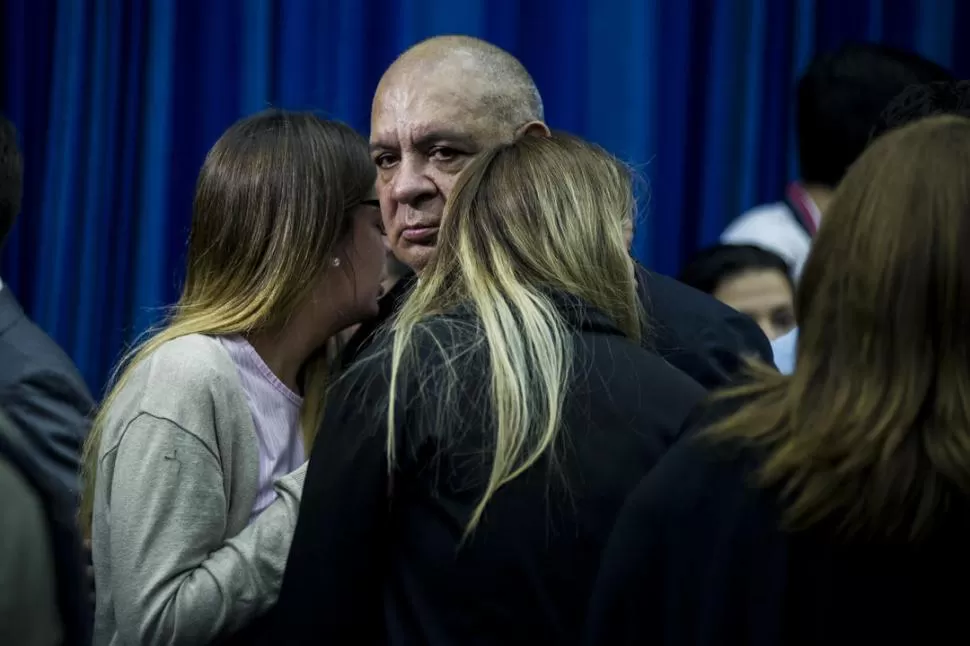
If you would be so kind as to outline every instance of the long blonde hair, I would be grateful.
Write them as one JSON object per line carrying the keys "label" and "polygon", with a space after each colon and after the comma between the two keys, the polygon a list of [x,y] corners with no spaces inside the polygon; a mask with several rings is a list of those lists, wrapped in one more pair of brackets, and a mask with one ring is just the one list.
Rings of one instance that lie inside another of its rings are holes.
{"label": "long blonde hair", "polygon": [[801,324],[796,370],[790,378],[761,368],[752,383],[724,395],[753,400],[708,432],[711,439],[759,445],[767,454],[757,478],[761,485],[780,489],[785,507],[784,526],[797,531],[822,523],[847,536],[913,539],[925,535],[948,505],[970,501],[970,272],[965,255],[970,242],[970,119],[934,116],[878,138],[848,172],[828,210],[801,280],[797,306]]}
{"label": "long blonde hair", "polygon": [[[627,335],[638,340],[643,328],[632,262],[625,245],[624,228],[636,212],[629,170],[601,148],[564,134],[550,138],[529,136],[482,154],[463,171],[449,200],[438,239],[437,250],[390,329],[393,339],[387,427],[387,453],[392,471],[396,462],[396,406],[403,374],[422,369],[415,349],[417,331],[435,334],[422,323],[433,317],[447,325],[448,317],[435,317],[469,306],[478,320],[476,339],[487,346],[488,375],[447,374],[444,393],[435,393],[453,424],[461,424],[453,392],[462,379],[489,379],[490,406],[494,429],[491,470],[485,490],[466,527],[466,536],[478,525],[487,504],[498,489],[527,470],[548,452],[555,461],[554,442],[563,423],[562,412],[572,367],[572,336],[550,293],[560,292],[580,298],[604,313]],[[460,334],[434,339],[448,365],[468,351]]]}
{"label": "long blonde hair", "polygon": [[[271,110],[243,119],[229,128],[209,151],[198,178],[187,255],[187,273],[181,296],[168,315],[166,321],[126,354],[117,367],[110,388],[96,416],[83,452],[80,521],[85,534],[89,533],[99,449],[107,414],[119,392],[123,390],[133,369],[166,342],[191,334],[229,335],[278,330],[304,302],[341,241],[351,232],[351,210],[370,195],[376,175],[365,140],[346,124],[322,120],[313,114]],[[310,361],[303,371],[305,399],[302,423],[306,447],[312,443],[326,386],[327,362],[323,356]]]}

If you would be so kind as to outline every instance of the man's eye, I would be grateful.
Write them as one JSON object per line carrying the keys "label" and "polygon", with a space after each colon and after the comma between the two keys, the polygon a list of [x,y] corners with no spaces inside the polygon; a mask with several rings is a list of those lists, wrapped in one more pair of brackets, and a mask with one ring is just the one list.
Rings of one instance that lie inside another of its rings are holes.
{"label": "man's eye", "polygon": [[459,151],[453,149],[442,147],[435,147],[430,152],[430,156],[433,160],[443,162],[448,162],[452,161],[460,155]]}
{"label": "man's eye", "polygon": [[393,155],[386,153],[378,155],[374,158],[375,163],[378,167],[382,169],[386,169],[392,167],[396,163],[396,159]]}

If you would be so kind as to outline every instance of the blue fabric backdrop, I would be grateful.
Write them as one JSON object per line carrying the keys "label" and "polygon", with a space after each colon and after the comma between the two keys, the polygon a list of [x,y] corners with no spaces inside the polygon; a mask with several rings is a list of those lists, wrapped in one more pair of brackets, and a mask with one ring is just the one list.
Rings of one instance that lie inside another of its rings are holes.
{"label": "blue fabric backdrop", "polygon": [[649,179],[651,189],[636,242],[637,256],[660,271],[675,272],[687,253],[715,240],[725,223],[747,206],[776,197],[795,172],[791,125],[791,99],[794,80],[815,51],[834,47],[848,39],[874,39],[917,50],[965,75],[970,63],[970,40],[954,36],[970,19],[970,3],[949,0],[384,0],[6,0],[0,20],[3,76],[1,109],[21,130],[26,161],[24,212],[3,254],[0,274],[40,325],[72,355],[94,391],[99,392],[124,343],[153,322],[177,294],[195,176],[208,147],[236,118],[269,105],[319,109],[366,132],[371,95],[384,68],[405,48],[423,38],[447,32],[481,36],[517,54],[533,74],[543,94],[551,125],[587,136],[635,164]]}

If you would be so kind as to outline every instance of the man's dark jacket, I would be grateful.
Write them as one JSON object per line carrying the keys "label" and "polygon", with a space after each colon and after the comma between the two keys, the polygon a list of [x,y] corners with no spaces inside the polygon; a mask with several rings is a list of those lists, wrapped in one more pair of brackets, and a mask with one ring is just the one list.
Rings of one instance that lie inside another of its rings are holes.
{"label": "man's dark jacket", "polygon": [[[652,272],[637,264],[638,293],[646,314],[647,332],[644,337],[644,344],[653,349],[670,363],[709,390],[729,385],[742,369],[744,357],[754,357],[773,366],[773,357],[770,344],[761,330],[750,317],[740,313],[710,296],[663,275]],[[416,281],[416,276],[403,277],[380,301],[380,315],[360,326],[345,348],[343,358],[345,365],[353,360],[368,344],[373,335],[396,311]]]}
{"label": "man's dark jacket", "polygon": [[21,431],[29,443],[33,458],[51,485],[53,493],[67,506],[75,506],[79,491],[79,474],[81,450],[89,428],[94,404],[85,383],[72,362],[59,346],[27,317],[7,285],[0,288],[0,406]]}

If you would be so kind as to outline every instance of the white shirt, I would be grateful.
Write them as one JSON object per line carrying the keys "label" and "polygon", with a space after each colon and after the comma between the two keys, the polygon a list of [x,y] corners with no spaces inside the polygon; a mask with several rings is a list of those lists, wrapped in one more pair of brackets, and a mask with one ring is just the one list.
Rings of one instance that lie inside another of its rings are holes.
{"label": "white shirt", "polygon": [[[793,279],[797,282],[800,276],[811,247],[812,239],[805,229],[795,218],[788,205],[784,201],[756,207],[746,212],[730,224],[721,236],[721,242],[725,244],[744,244],[756,246],[775,253],[784,259],[791,266]],[[805,196],[812,217],[817,227],[822,215],[813,201]]]}

